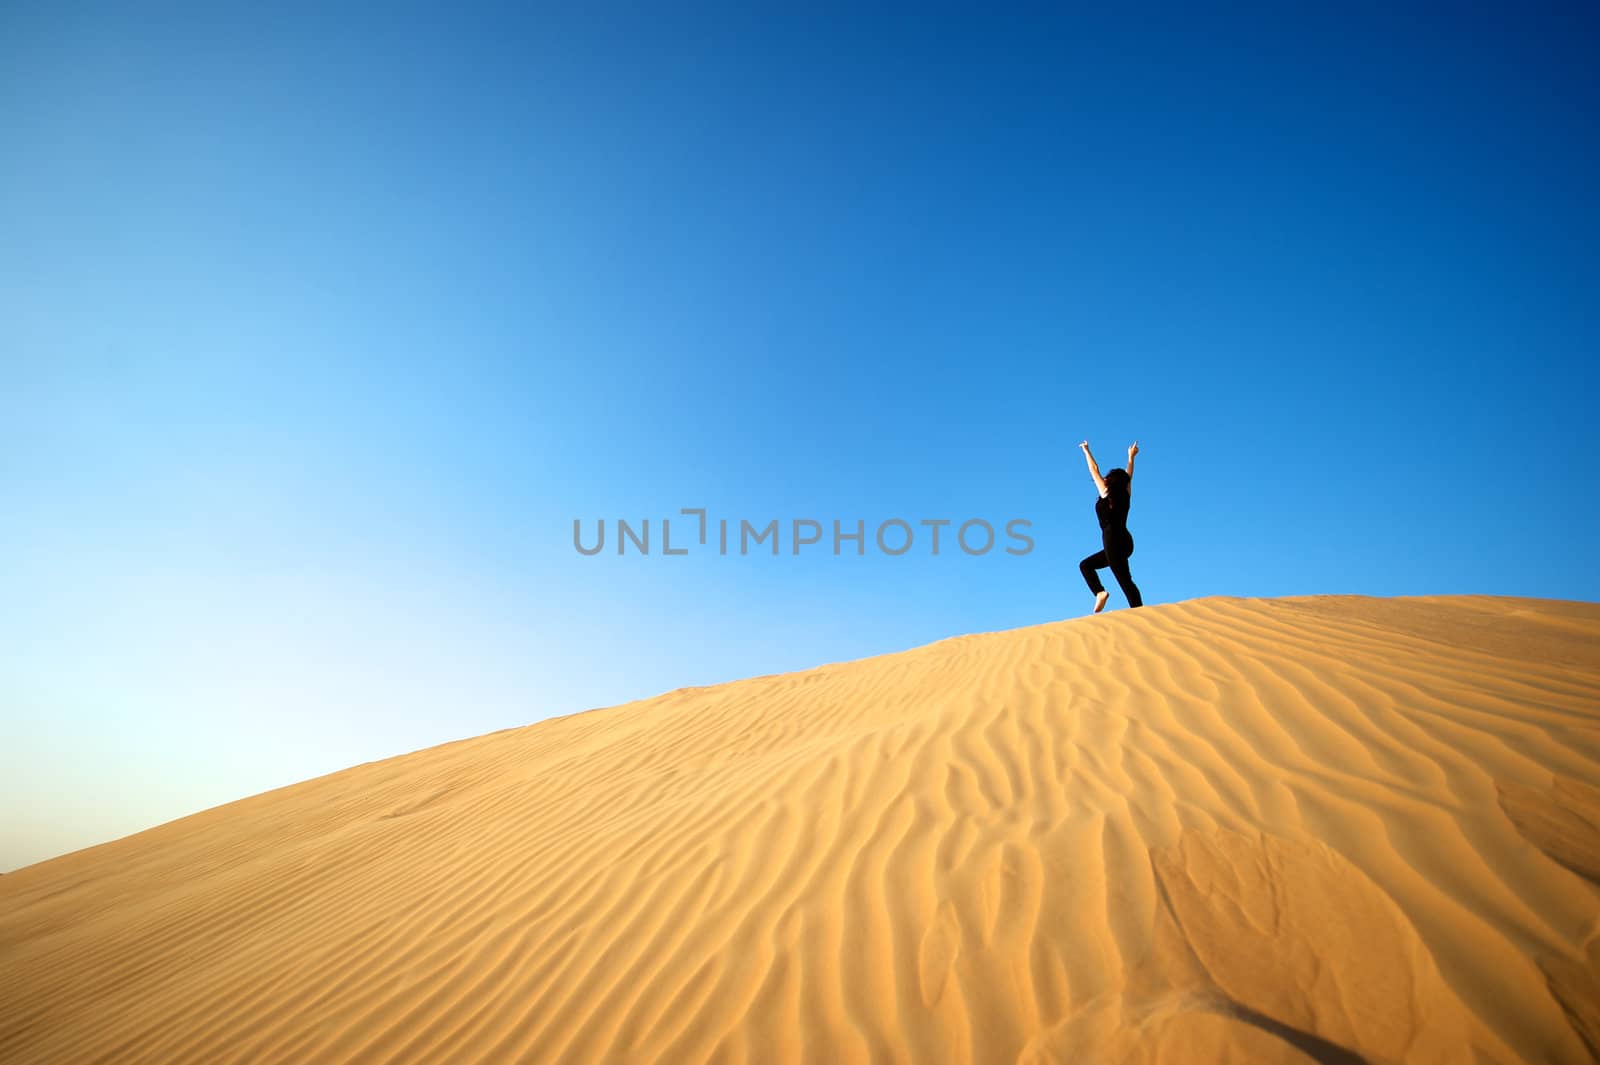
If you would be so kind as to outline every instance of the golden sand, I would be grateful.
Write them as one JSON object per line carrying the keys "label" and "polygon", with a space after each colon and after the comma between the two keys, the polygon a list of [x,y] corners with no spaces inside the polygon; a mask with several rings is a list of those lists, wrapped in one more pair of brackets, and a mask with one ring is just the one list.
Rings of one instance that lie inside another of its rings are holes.
{"label": "golden sand", "polygon": [[441,746],[269,792],[0,877],[0,1061],[9,1062],[899,1062],[1584,1062],[1600,1043],[1600,605],[1478,597],[1385,600],[1324,597],[1277,600],[1209,599],[955,639],[893,655],[695,689]]}

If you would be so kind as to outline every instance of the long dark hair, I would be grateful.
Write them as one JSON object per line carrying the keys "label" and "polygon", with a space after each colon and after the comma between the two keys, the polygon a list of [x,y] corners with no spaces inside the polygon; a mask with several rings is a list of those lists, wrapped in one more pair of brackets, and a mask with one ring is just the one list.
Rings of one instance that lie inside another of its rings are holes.
{"label": "long dark hair", "polygon": [[1125,469],[1119,467],[1113,469],[1103,476],[1108,490],[1108,494],[1121,497],[1128,495],[1131,480],[1130,476]]}

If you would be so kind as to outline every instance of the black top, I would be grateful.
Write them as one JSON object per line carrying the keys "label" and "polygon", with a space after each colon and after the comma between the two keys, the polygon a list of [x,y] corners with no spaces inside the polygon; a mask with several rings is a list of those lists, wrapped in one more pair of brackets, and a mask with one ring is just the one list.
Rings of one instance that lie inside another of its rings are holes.
{"label": "black top", "polygon": [[1131,500],[1129,491],[1125,488],[1120,491],[1113,487],[1107,496],[1097,498],[1095,505],[1097,518],[1102,529],[1126,529],[1127,515]]}

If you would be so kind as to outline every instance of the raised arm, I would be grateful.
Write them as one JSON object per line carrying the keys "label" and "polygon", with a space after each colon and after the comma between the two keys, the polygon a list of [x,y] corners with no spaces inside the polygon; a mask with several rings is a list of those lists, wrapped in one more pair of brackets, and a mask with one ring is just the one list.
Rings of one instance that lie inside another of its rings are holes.
{"label": "raised arm", "polygon": [[1090,450],[1087,440],[1080,443],[1080,447],[1085,457],[1089,471],[1096,485],[1099,494],[1102,498],[1108,496],[1108,489],[1097,464]]}
{"label": "raised arm", "polygon": [[1139,447],[1136,440],[1128,449],[1128,455],[1126,471],[1131,481],[1134,471],[1134,460],[1139,451]]}

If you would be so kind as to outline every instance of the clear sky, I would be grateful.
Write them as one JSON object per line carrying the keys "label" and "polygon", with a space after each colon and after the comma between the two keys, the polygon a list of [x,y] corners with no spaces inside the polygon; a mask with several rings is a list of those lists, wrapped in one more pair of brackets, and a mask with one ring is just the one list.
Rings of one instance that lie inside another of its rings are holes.
{"label": "clear sky", "polygon": [[[1597,8],[1533,14],[1521,5],[1443,16],[1276,5],[1201,14],[1189,5],[1050,17],[911,5],[883,15],[572,5],[566,13],[440,5],[75,5],[50,2],[0,10],[0,870],[15,867],[225,801],[374,758],[676,688],[902,649],[947,636],[1077,616],[1090,605],[1075,563],[1098,546],[1092,487],[1074,445],[1087,436],[1108,469],[1139,439],[1132,568],[1149,604],[1209,595],[1485,593],[1599,599],[1594,358],[1600,333]],[[824,522],[823,546],[781,555],[661,557],[658,523],[687,506],[732,519]],[[1032,522],[1029,555],[940,553],[881,554],[870,531],[888,518]],[[652,521],[651,556],[578,555],[573,519]],[[868,523],[867,555],[831,554],[832,520]]]}

